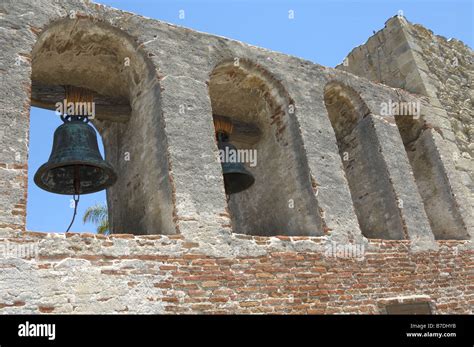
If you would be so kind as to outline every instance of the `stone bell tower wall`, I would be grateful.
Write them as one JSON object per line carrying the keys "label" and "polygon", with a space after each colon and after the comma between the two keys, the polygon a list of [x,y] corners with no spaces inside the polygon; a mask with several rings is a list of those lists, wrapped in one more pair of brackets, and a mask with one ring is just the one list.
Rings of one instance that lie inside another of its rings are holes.
{"label": "stone bell tower wall", "polygon": [[[225,38],[202,33],[92,3],[73,0],[32,2],[4,1],[0,6],[0,244],[4,256],[0,258],[0,313],[62,312],[211,313],[385,313],[387,303],[428,302],[433,313],[472,313],[473,293],[468,271],[472,270],[472,209],[462,200],[467,198],[465,179],[451,155],[460,148],[447,116],[448,103],[409,86],[402,72],[396,75],[399,89],[374,82],[365,58],[353,52],[349,57],[349,71],[327,68],[308,61]],[[120,180],[106,192],[112,236],[26,232],[27,168],[30,106],[52,109],[64,83],[90,89],[98,102],[95,123],[103,140],[107,159],[116,169]],[[212,120],[215,114],[232,118],[235,124],[234,142],[241,148],[258,148],[258,168],[254,173],[259,182],[243,195],[226,199]],[[419,105],[420,116],[386,113],[386,107],[393,102]],[[410,44],[403,45],[407,59],[418,59]],[[392,35],[406,35],[399,27]],[[398,27],[394,19],[386,27]],[[387,67],[396,66],[387,57]]]}
{"label": "stone bell tower wall", "polygon": [[[474,181],[473,140],[473,112],[474,98],[472,83],[474,76],[474,53],[470,48],[458,40],[435,35],[429,30],[409,22],[403,17],[395,16],[386,22],[385,27],[373,36],[364,44],[354,49],[347,57],[344,64],[340,64],[337,68],[366,78],[414,93],[428,97],[432,109],[428,112],[424,112],[422,128],[426,130],[415,145],[429,147],[429,154],[417,156],[413,165],[415,175],[419,175],[419,188],[422,193],[435,185],[445,187],[445,193],[438,195],[432,191],[424,195],[433,196],[433,201],[425,200],[432,227],[439,238],[454,238],[458,235],[469,233],[471,238],[474,227],[473,212],[474,210]],[[408,136],[406,142],[415,142],[416,138]],[[428,176],[432,176],[433,182],[425,184]],[[450,211],[448,216],[444,211]],[[428,165],[422,164],[429,161]]]}
{"label": "stone bell tower wall", "polygon": [[[193,31],[98,5],[75,2],[42,6],[33,16],[29,6],[20,2],[7,2],[4,6],[5,43],[3,97],[6,127],[3,134],[2,171],[4,175],[1,222],[5,227],[21,230],[25,228],[26,174],[28,123],[18,121],[17,112],[28,118],[29,104],[47,108],[56,85],[70,83],[91,89],[99,101],[96,123],[103,137],[107,157],[119,171],[119,183],[108,191],[110,224],[115,232],[131,232],[137,234],[162,234],[183,233],[197,239],[207,238],[220,240],[242,221],[236,200],[226,202],[220,165],[216,158],[217,151],[212,120],[213,108],[260,127],[269,124],[268,131],[263,132],[267,144],[258,150],[265,163],[260,162],[259,170],[267,166],[274,174],[265,173],[249,194],[266,197],[262,205],[275,201],[274,211],[258,211],[259,205],[246,213],[262,220],[243,232],[266,235],[329,235],[335,238],[354,240],[361,236],[351,194],[324,99],[325,88],[330,82],[354,90],[370,114],[376,140],[373,144],[381,154],[380,167],[370,162],[374,181],[378,169],[386,172],[393,207],[389,213],[399,217],[398,238],[419,239],[428,245],[433,238],[398,131],[387,117],[380,116],[380,103],[412,97],[399,95],[397,91],[336,70],[327,68],[293,57],[226,39]],[[223,82],[234,87],[235,95],[251,95],[246,101],[255,108],[242,109],[244,102],[236,97],[225,108],[222,97],[230,99],[230,95],[218,91]],[[216,79],[216,68],[229,62],[236,65]],[[387,220],[380,219],[380,225],[373,225],[373,232],[386,229]],[[400,199],[409,204],[411,208],[402,208],[393,202]],[[282,195],[277,188],[267,191],[279,178]],[[265,219],[267,214],[274,214],[274,218]]]}

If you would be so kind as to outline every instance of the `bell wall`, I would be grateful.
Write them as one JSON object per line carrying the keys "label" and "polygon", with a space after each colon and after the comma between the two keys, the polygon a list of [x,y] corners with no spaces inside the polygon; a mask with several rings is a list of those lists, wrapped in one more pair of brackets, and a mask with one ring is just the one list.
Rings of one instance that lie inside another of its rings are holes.
{"label": "bell wall", "polygon": [[[419,71],[424,57],[402,33],[413,25],[397,17],[390,19],[383,30],[398,32],[386,41],[396,40],[407,64],[400,68],[398,89],[370,81],[371,64],[362,53],[351,53],[345,66],[335,69],[244,43],[191,30],[92,3],[69,1],[28,2],[21,0],[1,3],[0,38],[0,241],[4,256],[0,258],[0,313],[101,313],[385,313],[388,303],[428,302],[433,313],[472,313],[473,295],[468,273],[472,266],[472,217],[465,171],[458,168],[452,160],[469,146],[456,137],[446,115],[447,101],[436,102],[432,96],[408,85]],[[26,230],[29,115],[31,105],[42,107],[36,96],[65,83],[90,89],[100,97],[113,101],[110,112],[102,109],[94,123],[103,139],[107,160],[116,168],[118,183],[106,192],[112,236],[40,233]],[[257,126],[262,136],[246,147],[259,150],[255,186],[242,194],[226,199],[212,120],[215,112]],[[419,114],[386,113],[391,102],[419,104]],[[432,205],[426,185],[441,184],[444,205]],[[401,118],[419,122],[415,136],[402,125]],[[412,134],[417,140],[417,156],[409,153]],[[434,216],[446,214],[448,230]],[[396,64],[388,59],[383,63],[390,68]]]}

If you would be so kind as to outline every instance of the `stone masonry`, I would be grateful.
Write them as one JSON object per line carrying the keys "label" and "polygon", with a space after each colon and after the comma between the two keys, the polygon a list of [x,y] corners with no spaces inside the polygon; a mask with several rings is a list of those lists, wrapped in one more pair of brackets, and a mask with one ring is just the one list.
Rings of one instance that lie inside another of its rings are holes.
{"label": "stone masonry", "polygon": [[[386,305],[427,302],[433,313],[471,313],[474,301],[472,236],[474,231],[472,144],[472,77],[474,73],[472,50],[457,40],[447,40],[399,16],[389,19],[384,28],[355,50],[335,69],[233,40],[194,31],[86,1],[3,1],[0,9],[0,313],[387,313]],[[86,88],[94,93],[97,106],[96,126],[104,143],[106,158],[117,170],[118,182],[106,191],[112,236],[85,234],[57,234],[26,230],[29,115],[31,105],[53,110],[63,84]],[[246,168],[255,176],[255,184],[247,190],[226,198],[213,127],[213,115],[229,117],[235,125],[230,141],[241,149],[257,149],[258,165]]]}

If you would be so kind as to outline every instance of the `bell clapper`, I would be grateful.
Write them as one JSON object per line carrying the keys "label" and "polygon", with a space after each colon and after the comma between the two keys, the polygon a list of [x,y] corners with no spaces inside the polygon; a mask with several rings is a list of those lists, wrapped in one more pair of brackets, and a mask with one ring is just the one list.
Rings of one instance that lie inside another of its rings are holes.
{"label": "bell clapper", "polygon": [[77,209],[79,201],[80,195],[80,178],[79,171],[80,167],[75,165],[74,170],[74,183],[73,181],[75,194],[73,194],[74,205],[74,209],[73,216],[71,222],[66,231],[66,234],[70,229],[74,222],[76,214],[77,214]]}
{"label": "bell clapper", "polygon": [[76,214],[77,214],[77,208],[79,201],[79,195],[74,194],[73,197],[74,202],[75,206],[74,207],[74,211],[73,216],[71,222],[66,231],[66,233],[68,233],[70,229],[74,222]]}

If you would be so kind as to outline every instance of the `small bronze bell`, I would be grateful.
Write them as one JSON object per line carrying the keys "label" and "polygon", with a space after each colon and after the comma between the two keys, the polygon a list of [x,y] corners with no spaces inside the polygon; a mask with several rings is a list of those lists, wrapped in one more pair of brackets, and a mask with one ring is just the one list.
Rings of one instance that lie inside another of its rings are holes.
{"label": "small bronze bell", "polygon": [[[227,195],[238,193],[249,188],[255,182],[255,178],[253,176],[245,167],[242,162],[228,162],[224,160],[221,162],[224,179],[225,190]],[[228,133],[219,130],[216,135],[218,142],[218,148],[223,154],[228,153],[237,152],[237,148],[228,142]]]}
{"label": "small bronze bell", "polygon": [[52,193],[70,195],[80,195],[92,193],[102,190],[114,184],[117,178],[116,174],[110,164],[104,161],[99,151],[95,130],[88,123],[89,119],[86,117],[74,116],[61,116],[64,123],[55,130],[52,151],[48,161],[39,168],[34,177],[35,183],[41,188]]}

